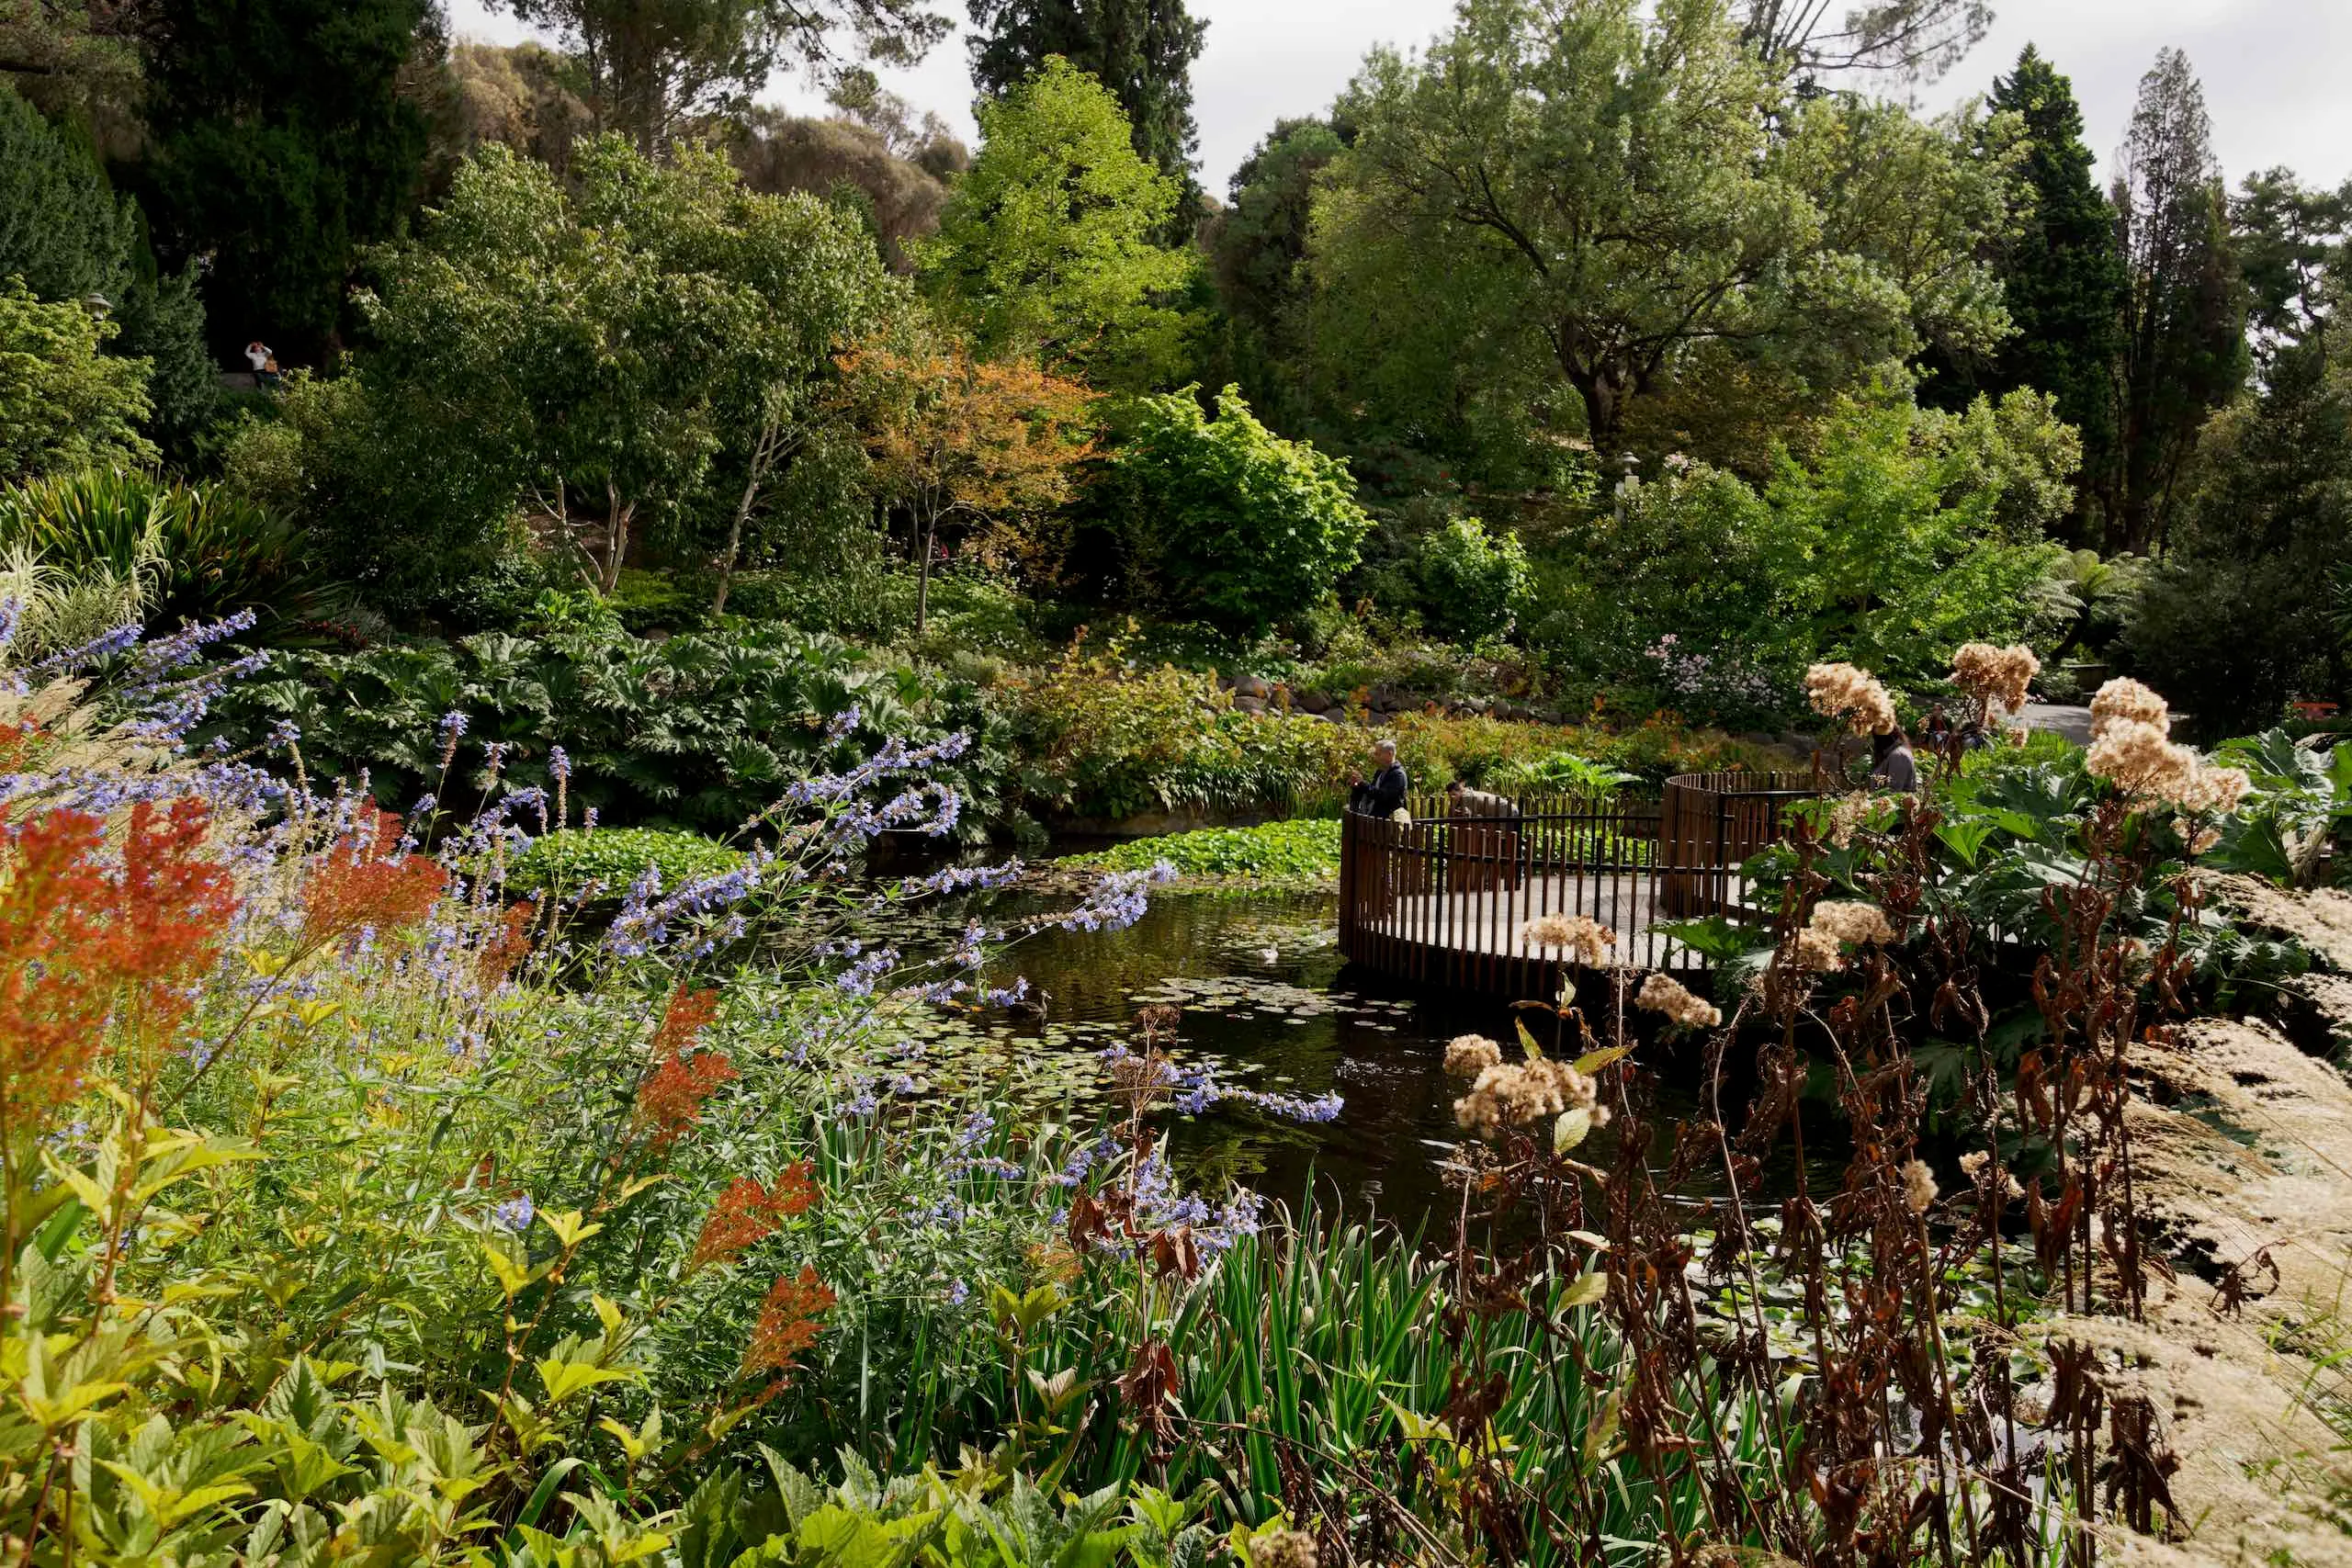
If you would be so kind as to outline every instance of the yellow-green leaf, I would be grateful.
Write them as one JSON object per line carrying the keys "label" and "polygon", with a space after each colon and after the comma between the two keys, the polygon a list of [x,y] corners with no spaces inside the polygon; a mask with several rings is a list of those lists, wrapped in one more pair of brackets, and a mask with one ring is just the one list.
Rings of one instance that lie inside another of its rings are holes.
{"label": "yellow-green leaf", "polygon": [[629,1371],[594,1366],[591,1363],[543,1359],[535,1363],[546,1388],[548,1404],[559,1404],[578,1393],[605,1382],[629,1380],[634,1374]]}
{"label": "yellow-green leaf", "polygon": [[1567,1309],[1593,1304],[1604,1298],[1609,1278],[1605,1271],[1594,1270],[1580,1277],[1563,1295],[1561,1304]]}
{"label": "yellow-green leaf", "polygon": [[601,1233],[603,1225],[585,1222],[580,1211],[551,1212],[540,1209],[537,1215],[555,1235],[562,1247],[569,1250],[589,1236]]}
{"label": "yellow-green leaf", "polygon": [[1583,1076],[1589,1077],[1632,1054],[1632,1047],[1623,1044],[1602,1048],[1587,1054],[1574,1064],[1575,1070]]}

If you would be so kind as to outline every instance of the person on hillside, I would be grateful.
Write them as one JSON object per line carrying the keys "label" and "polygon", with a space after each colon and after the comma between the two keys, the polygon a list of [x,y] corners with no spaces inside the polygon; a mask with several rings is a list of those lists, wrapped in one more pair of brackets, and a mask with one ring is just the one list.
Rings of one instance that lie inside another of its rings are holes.
{"label": "person on hillside", "polygon": [[281,378],[274,349],[258,340],[250,341],[243,353],[250,365],[257,386],[266,389],[275,389],[280,384]]}
{"label": "person on hillside", "polygon": [[1409,791],[1409,777],[1398,760],[1396,740],[1382,737],[1373,747],[1374,777],[1368,784],[1361,773],[1351,774],[1350,810],[1385,818],[1405,807]]}
{"label": "person on hillside", "polygon": [[1446,785],[1450,816],[1457,819],[1500,821],[1517,821],[1521,816],[1521,808],[1515,802],[1500,795],[1469,788],[1457,778]]}
{"label": "person on hillside", "polygon": [[1876,787],[1905,793],[1916,793],[1919,784],[1919,774],[1908,735],[1898,724],[1894,728],[1873,735],[1873,753],[1870,782]]}

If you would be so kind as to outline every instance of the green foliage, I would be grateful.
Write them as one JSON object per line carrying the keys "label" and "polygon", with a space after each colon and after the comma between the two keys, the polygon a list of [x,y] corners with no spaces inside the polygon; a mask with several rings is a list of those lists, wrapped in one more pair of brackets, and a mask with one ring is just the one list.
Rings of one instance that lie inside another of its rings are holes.
{"label": "green foliage", "polygon": [[1114,820],[1153,810],[1292,810],[1333,803],[1342,795],[1350,768],[1360,765],[1365,737],[1314,718],[1240,711],[1212,677],[1172,669],[1130,670],[1115,649],[1110,657],[1090,660],[1073,656],[1012,686],[1006,696],[1023,763],[1022,784],[1032,798],[1067,815]]}
{"label": "green foliage", "polygon": [[2089,473],[2106,472],[2116,434],[2110,374],[2122,345],[2121,326],[2128,285],[2116,243],[2115,213],[2094,179],[2095,157],[2086,144],[2071,84],[2029,44],[2009,76],[1996,79],[1987,107],[1997,116],[2015,116],[2023,137],[2023,156],[2009,177],[2018,231],[2001,251],[1997,267],[2007,307],[2018,330],[2001,347],[1979,385],[1995,393],[2028,387],[2052,393],[2058,416],[2081,433]]}
{"label": "green foliage", "polygon": [[[486,763],[471,759],[446,778],[439,727],[446,713],[465,713],[475,740],[503,742],[509,750],[497,777],[557,791],[547,766],[551,747],[564,747],[574,768],[568,790],[574,807],[596,807],[606,823],[678,826],[728,837],[775,802],[799,771],[869,750],[889,736],[924,741],[977,720],[951,689],[934,689],[911,669],[870,662],[839,641],[780,627],[737,627],[650,642],[629,637],[603,616],[556,619],[550,604],[528,636],[485,632],[455,642],[281,657],[269,677],[240,683],[215,709],[220,728],[243,745],[261,744],[277,717],[295,722],[313,776],[354,779],[366,768],[380,799],[403,806],[428,792],[457,804],[494,776]],[[999,792],[1001,755],[984,734],[953,778],[964,792],[967,833],[1011,809]],[[826,723],[855,705],[864,719],[847,740],[828,739]]]}
{"label": "green foliage", "polygon": [[2200,86],[2180,50],[2164,49],[2143,79],[2110,199],[2118,211],[2127,279],[2122,356],[2117,370],[2119,450],[2108,471],[2094,475],[2107,511],[2107,548],[2145,551],[2166,538],[2183,476],[2206,418],[2243,387],[2250,357],[2244,331],[2245,300],[2227,227],[2227,205]]}
{"label": "green foliage", "polygon": [[2352,694],[2352,625],[2341,616],[2346,596],[2345,541],[2352,525],[2352,374],[2332,352],[2335,331],[2281,353],[2263,390],[2218,415],[2207,429],[2194,484],[2168,551],[2151,573],[2124,637],[2136,671],[2187,711],[2209,735],[2271,722],[2293,697]]}
{"label": "green foliage", "polygon": [[1174,605],[1240,635],[1255,635],[1305,610],[1353,565],[1369,520],[1354,499],[1354,484],[1344,465],[1306,444],[1277,437],[1258,421],[1236,388],[1225,389],[1214,420],[1204,413],[1194,389],[1136,400],[1123,414],[1106,486],[1132,557]]}
{"label": "green foliage", "polygon": [[835,351],[876,324],[896,298],[872,245],[853,220],[809,196],[752,194],[718,152],[692,148],[658,165],[609,135],[575,152],[572,188],[501,146],[487,147],[464,167],[419,243],[386,258],[381,291],[363,299],[379,344],[362,368],[363,383],[389,418],[413,419],[483,473],[489,493],[532,493],[550,522],[588,554],[598,586],[611,591],[639,521],[708,541],[733,513],[741,487],[714,491],[720,469],[766,440],[790,451],[816,418]]}
{"label": "green foliage", "polygon": [[195,0],[169,7],[148,41],[148,147],[141,166],[141,196],[157,230],[159,249],[175,260],[211,257],[204,286],[208,312],[227,343],[263,336],[289,355],[307,358],[328,348],[343,324],[345,290],[362,246],[391,237],[413,208],[426,148],[425,118],[401,82],[424,38],[437,61],[440,38],[424,31],[435,12],[424,0]]}
{"label": "green foliage", "polygon": [[1505,634],[1526,604],[1531,585],[1531,571],[1523,545],[1516,534],[1491,535],[1477,518],[1464,517],[1428,536],[1421,542],[1419,566],[1425,618],[1434,628],[1467,642],[1477,642]]}
{"label": "green foliage", "polygon": [[917,248],[922,286],[946,316],[967,329],[984,356],[1038,355],[1054,367],[1081,369],[1099,384],[1135,389],[1167,384],[1185,359],[1191,324],[1170,300],[1190,282],[1199,264],[1191,250],[1159,243],[1180,196],[1180,186],[1135,152],[1126,119],[1112,92],[1063,60],[1054,59],[1034,76],[977,110],[984,141],[969,171],[956,184],[935,236]]}
{"label": "green foliage", "polygon": [[1211,1532],[1192,1519],[1197,1508],[1148,1485],[1117,1481],[1085,1496],[1060,1495],[1018,1473],[1005,1488],[1001,1476],[971,1463],[945,1474],[935,1468],[884,1481],[854,1454],[845,1458],[843,1481],[826,1488],[767,1452],[774,1494],[751,1493],[738,1476],[713,1477],[690,1498],[682,1513],[690,1562],[739,1562],[755,1550],[759,1560],[800,1568],[1061,1568],[1095,1563],[1103,1568],[1205,1568]]}
{"label": "green foliage", "polygon": [[1504,767],[1489,782],[1498,789],[1556,793],[1589,797],[1606,797],[1625,785],[1640,782],[1638,775],[1615,766],[1564,750]]}
{"label": "green foliage", "polygon": [[151,537],[127,570],[119,571],[105,562],[69,570],[45,559],[21,542],[0,550],[0,604],[11,606],[6,640],[0,642],[0,653],[17,666],[86,646],[119,627],[144,621],[156,574],[157,550]]}
{"label": "green foliage", "polygon": [[359,375],[322,381],[297,372],[261,414],[247,410],[229,431],[220,457],[224,485],[243,498],[303,522],[320,548],[376,607],[391,614],[446,613],[524,553],[527,542],[515,508],[512,474],[479,428],[459,428],[466,403],[444,401],[432,388],[399,383],[378,385]]}
{"label": "green foliage", "polygon": [[28,478],[95,465],[152,463],[157,452],[139,430],[153,406],[146,388],[150,366],[145,360],[118,358],[99,352],[116,329],[95,319],[78,300],[43,304],[16,278],[0,278],[0,480]]}
{"label": "green foliage", "polygon": [[76,574],[99,568],[119,578],[147,578],[149,615],[160,626],[216,619],[251,608],[265,621],[288,625],[318,618],[331,605],[335,589],[328,566],[301,531],[278,514],[217,485],[187,485],[141,471],[89,468],[0,490],[0,547],[28,548],[49,564]]}
{"label": "green foliage", "polygon": [[79,300],[95,292],[114,302],[123,284],[136,222],[135,210],[116,198],[92,151],[54,128],[6,81],[0,81],[0,278],[16,275],[39,298],[54,301]]}
{"label": "green foliage", "polygon": [[2245,769],[2254,787],[2245,808],[2222,828],[2221,840],[2207,858],[2217,869],[2243,871],[2290,886],[2306,886],[2317,878],[2333,839],[2340,840],[2352,827],[2352,744],[2315,738],[2300,741],[2279,728],[2227,741],[2215,750],[2217,763]]}
{"label": "green foliage", "polygon": [[1308,312],[1311,298],[1305,265],[1316,178],[1345,147],[1340,133],[1325,119],[1282,119],[1233,175],[1229,203],[1216,216],[1210,234],[1211,261],[1220,299],[1226,310],[1232,376],[1261,407],[1287,413],[1303,400],[1302,372],[1309,361]]}
{"label": "green foliage", "polygon": [[845,33],[867,57],[890,64],[910,65],[951,28],[948,20],[917,0],[498,0],[498,6],[558,33],[566,46],[565,72],[587,99],[597,124],[624,130],[640,151],[653,154],[712,118],[742,114],[776,74],[795,63],[840,65],[850,55]]}
{"label": "green foliage", "polygon": [[1759,552],[1783,612],[1801,633],[1808,657],[1846,659],[1893,681],[1938,679],[1955,647],[1969,640],[2012,641],[2029,629],[2030,592],[2060,553],[2041,541],[2041,527],[2062,509],[2079,449],[2038,393],[2016,393],[1997,407],[1981,399],[1960,418],[1920,412],[1905,398],[1841,399],[1820,431],[1817,454],[1803,464],[1784,451],[1767,496],[1771,511]]}
{"label": "green foliage", "polygon": [[[1467,0],[1453,29],[1415,60],[1376,51],[1343,107],[1359,130],[1318,198],[1313,248],[1335,333],[1322,343],[1334,389],[1374,385],[1387,342],[1406,345],[1410,366],[1387,379],[1432,382],[1440,403],[1489,376],[1489,361],[1576,394],[1596,443],[1615,438],[1629,406],[1702,343],[1735,342],[1754,355],[1818,361],[1838,378],[1931,338],[1988,342],[2007,326],[1975,254],[1981,224],[1998,215],[1998,179],[1961,154],[1957,137],[1919,126],[1898,111],[1832,97],[1791,109],[1777,77],[1744,48],[1721,0],[1671,0],[1649,17],[1631,0]],[[1371,332],[1343,330],[1350,312],[1368,313]]]}
{"label": "green foliage", "polygon": [[967,0],[973,85],[983,96],[998,96],[1014,89],[1058,55],[1110,89],[1131,124],[1134,151],[1190,192],[1198,137],[1193,118],[1190,70],[1205,42],[1206,24],[1189,16],[1183,0]]}
{"label": "green foliage", "polygon": [[1941,681],[1952,649],[1967,640],[2012,641],[2075,612],[2041,586],[2064,552],[2042,542],[2042,529],[2066,510],[2077,446],[2041,393],[2014,392],[1996,404],[1981,397],[1962,415],[1920,409],[1905,395],[1882,390],[1836,400],[1803,452],[1782,447],[1774,478],[1760,495],[1737,477],[1703,465],[1672,464],[1659,479],[1625,486],[1614,512],[1570,540],[1536,594],[1529,638],[1558,668],[1648,692],[1677,711],[1719,723],[1770,719],[1798,709],[1797,681],[1809,662],[1848,659],[1898,682]]}
{"label": "green foliage", "polygon": [[0,83],[0,279],[17,274],[40,299],[58,302],[107,300],[118,330],[106,352],[148,362],[151,409],[147,430],[171,456],[185,456],[209,423],[218,401],[218,376],[204,342],[204,317],[192,266],[175,276],[159,276],[146,248],[137,206],[114,195],[91,150],[64,130],[52,128],[5,83]]}
{"label": "green foliage", "polygon": [[637,828],[599,828],[593,830],[561,828],[536,838],[526,852],[513,861],[508,875],[511,886],[523,893],[551,891],[569,900],[598,889],[605,897],[618,898],[650,869],[658,874],[661,888],[672,891],[686,882],[726,874],[744,864],[746,854],[695,834]]}
{"label": "green foliage", "polygon": [[[1596,777],[1587,768],[1626,773],[1641,789],[1654,790],[1673,774],[1743,768],[1762,773],[1789,765],[1786,754],[1713,731],[1696,728],[1669,715],[1653,716],[1640,723],[1618,728],[1511,723],[1487,716],[1454,717],[1407,712],[1396,716],[1392,727],[1417,791],[1435,790],[1457,779],[1473,787],[1510,789],[1534,772],[1558,767],[1569,777]],[[1582,760],[1582,765],[1557,761],[1564,752]]]}
{"label": "green foliage", "polygon": [[153,367],[147,385],[153,408],[147,428],[168,459],[186,464],[212,432],[221,404],[220,375],[206,343],[206,319],[197,286],[198,272],[193,264],[174,276],[135,275],[121,293],[115,314],[120,332],[111,348],[118,354],[145,359]]}
{"label": "green foliage", "polygon": [[1105,851],[1076,858],[1078,863],[1117,871],[1142,871],[1165,862],[1182,878],[1279,885],[1319,885],[1331,882],[1339,874],[1340,822],[1332,818],[1303,818],[1235,829],[1206,829],[1171,835],[1130,840]]}

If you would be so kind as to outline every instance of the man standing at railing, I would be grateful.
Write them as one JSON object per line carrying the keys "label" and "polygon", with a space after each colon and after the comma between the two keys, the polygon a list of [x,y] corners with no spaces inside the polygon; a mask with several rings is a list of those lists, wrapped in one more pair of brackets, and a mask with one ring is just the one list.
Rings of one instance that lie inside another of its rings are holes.
{"label": "man standing at railing", "polygon": [[1407,773],[1397,759],[1396,742],[1386,736],[1376,740],[1372,750],[1375,773],[1368,784],[1361,773],[1351,773],[1350,810],[1384,818],[1405,807],[1410,785]]}

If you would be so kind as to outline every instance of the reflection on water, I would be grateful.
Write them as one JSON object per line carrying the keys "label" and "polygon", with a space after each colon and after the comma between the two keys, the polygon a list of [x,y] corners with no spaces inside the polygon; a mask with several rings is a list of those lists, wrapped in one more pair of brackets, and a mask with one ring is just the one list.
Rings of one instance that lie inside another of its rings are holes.
{"label": "reflection on water", "polygon": [[[1451,1107],[1463,1087],[1442,1072],[1444,1043],[1467,1031],[1510,1039],[1514,1010],[1497,999],[1408,990],[1345,965],[1336,949],[1336,898],[1327,895],[1160,895],[1138,925],[1114,934],[1048,931],[1022,942],[1011,962],[1043,995],[1046,1017],[1015,1025],[1034,1038],[1076,1026],[1069,1050],[1098,1049],[1143,1006],[1166,1000],[1182,1006],[1181,1054],[1217,1064],[1221,1076],[1250,1088],[1316,1095],[1337,1090],[1346,1103],[1336,1122],[1304,1127],[1231,1103],[1197,1117],[1170,1116],[1172,1145],[1190,1176],[1213,1188],[1235,1180],[1274,1199],[1295,1201],[1312,1173],[1319,1197],[1360,1213],[1368,1207],[1408,1225],[1427,1218],[1439,1224],[1453,1208],[1439,1166],[1459,1138]],[[1645,1050],[1664,1140],[1673,1121],[1695,1115],[1696,1055]],[[1767,1198],[1777,1199],[1793,1176],[1785,1167],[1767,1169]],[[1745,1102],[1747,1084],[1726,1084],[1726,1108]],[[998,901],[999,916],[1036,906],[1025,900]]]}

